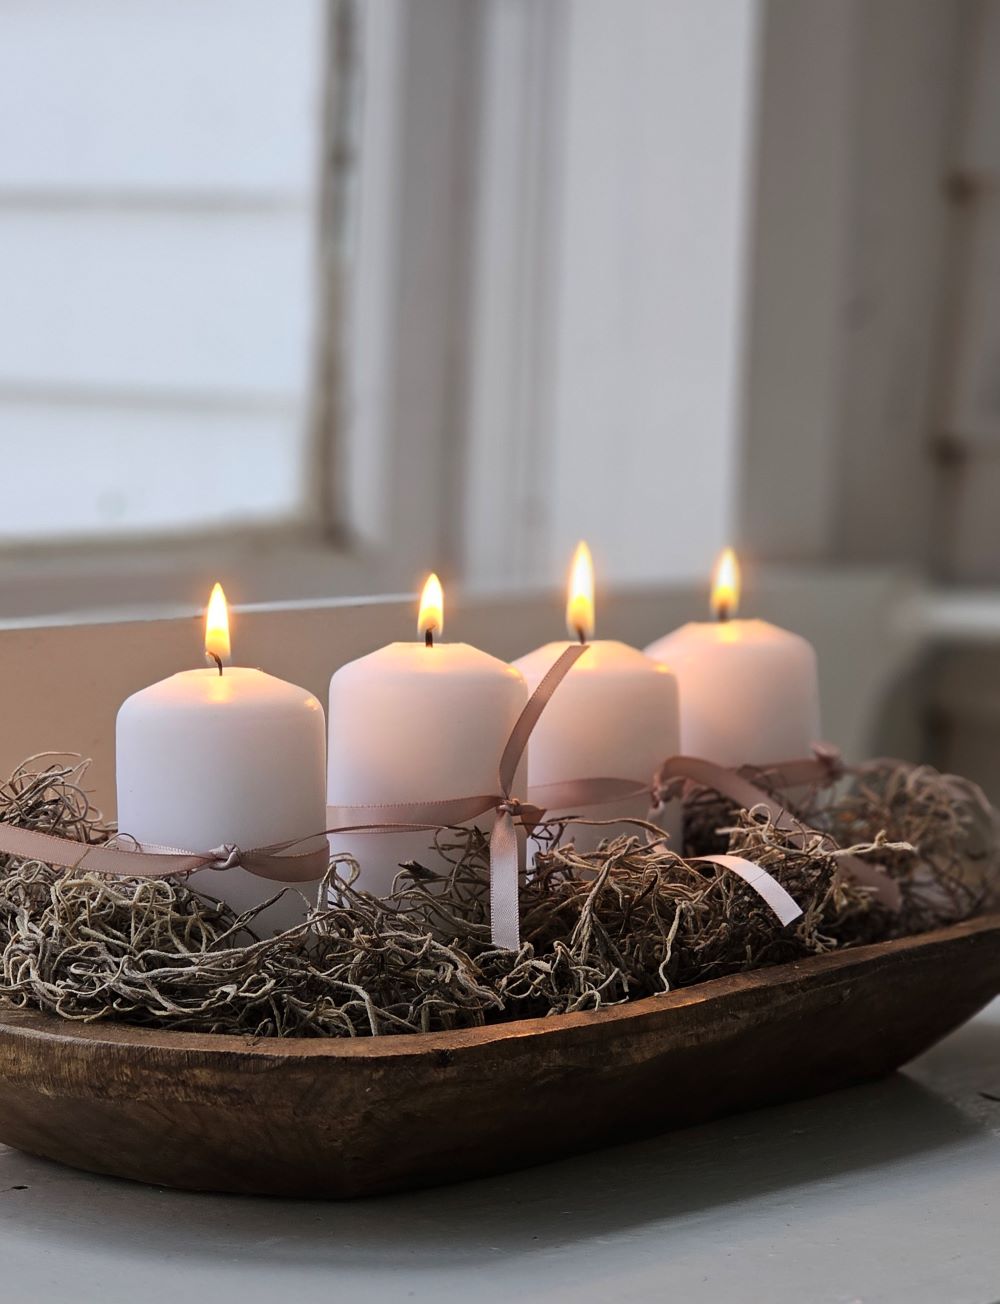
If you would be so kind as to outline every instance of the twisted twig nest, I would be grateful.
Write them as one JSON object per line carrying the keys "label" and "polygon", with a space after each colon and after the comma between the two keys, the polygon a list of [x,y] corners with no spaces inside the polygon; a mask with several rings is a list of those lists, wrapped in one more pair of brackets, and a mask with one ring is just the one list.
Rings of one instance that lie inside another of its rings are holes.
{"label": "twisted twig nest", "polygon": [[[687,853],[729,850],[761,864],[800,902],[804,916],[785,929],[744,881],[722,870],[680,858],[651,825],[608,841],[596,853],[580,854],[553,829],[521,896],[523,945],[516,954],[490,945],[487,847],[481,833],[462,829],[439,835],[427,864],[404,867],[386,901],[355,889],[353,862],[334,863],[305,924],[261,941],[252,930],[257,909],[238,917],[226,906],[173,880],[122,880],[0,856],[0,1000],[82,1020],[105,1018],[178,1029],[274,1036],[372,1035],[459,1027],[601,1007],[727,974],[953,922],[995,903],[1000,872],[1000,822],[975,785],[925,768],[884,760],[854,770],[840,789],[830,785],[805,793],[803,822],[794,834],[777,829],[762,811],[736,811],[708,792],[691,795]],[[34,757],[0,787],[0,819],[94,843],[109,835],[83,788],[85,763]],[[904,909],[893,916],[837,873],[837,856],[848,851],[882,863],[903,888]]]}

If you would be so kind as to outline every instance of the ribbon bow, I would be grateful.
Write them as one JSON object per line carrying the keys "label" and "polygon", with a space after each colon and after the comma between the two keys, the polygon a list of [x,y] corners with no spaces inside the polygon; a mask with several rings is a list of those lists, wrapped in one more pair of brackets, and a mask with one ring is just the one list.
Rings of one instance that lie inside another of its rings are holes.
{"label": "ribbon bow", "polygon": [[[469,822],[493,811],[494,819],[489,843],[491,935],[495,946],[516,950],[520,944],[519,917],[517,822],[530,831],[544,814],[542,806],[523,802],[512,794],[517,771],[530,735],[553,693],[580,656],[587,651],[586,645],[572,645],[564,650],[537,685],[515,723],[498,764],[498,793],[440,801],[328,807],[328,822],[337,826],[329,832],[429,831]],[[536,793],[582,803],[578,784],[558,784],[538,789]],[[622,785],[634,793],[637,785],[608,779],[597,783],[615,785],[615,795]]]}

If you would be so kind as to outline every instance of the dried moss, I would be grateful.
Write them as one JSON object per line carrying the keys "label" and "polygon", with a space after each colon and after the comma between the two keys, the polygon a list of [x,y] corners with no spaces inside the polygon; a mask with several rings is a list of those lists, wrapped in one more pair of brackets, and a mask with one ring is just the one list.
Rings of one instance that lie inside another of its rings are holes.
{"label": "dried moss", "polygon": [[[381,900],[355,888],[353,862],[334,863],[306,923],[269,939],[254,936],[255,910],[242,915],[177,881],[116,879],[0,856],[0,1000],[86,1020],[106,1018],[179,1029],[271,1036],[346,1036],[425,1031],[593,1009],[727,974],[951,922],[996,903],[1000,847],[998,816],[972,784],[898,762],[876,762],[852,772],[840,789],[830,785],[807,794],[804,825],[791,835],[778,829],[760,812],[737,812],[706,792],[691,794],[688,851],[730,850],[764,865],[802,905],[803,917],[785,929],[742,879],[676,855],[651,825],[608,841],[595,853],[581,854],[551,837],[521,895],[523,944],[517,954],[491,946],[487,847],[481,833],[463,830],[442,832],[428,861],[443,871],[413,865],[401,870],[390,898]],[[101,842],[109,831],[87,799],[84,763],[44,756],[22,766],[0,790],[0,820]],[[904,911],[892,916],[837,873],[837,856],[847,850],[883,863],[904,889]]]}

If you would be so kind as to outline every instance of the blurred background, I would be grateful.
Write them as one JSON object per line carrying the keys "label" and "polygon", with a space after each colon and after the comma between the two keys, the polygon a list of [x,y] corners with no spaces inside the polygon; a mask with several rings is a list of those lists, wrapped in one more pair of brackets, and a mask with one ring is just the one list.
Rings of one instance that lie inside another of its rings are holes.
{"label": "blurred background", "polygon": [[[299,0],[3,0],[0,22],[0,616],[9,625],[193,609],[221,576],[233,600],[252,603],[408,592],[432,566],[467,592],[513,591],[560,582],[576,539],[588,537],[605,586],[703,586],[718,549],[735,541],[753,575],[837,576],[838,621],[870,620],[873,576],[884,587],[872,649],[891,625],[915,647],[870,722],[875,745],[972,774],[1000,795],[1000,0]],[[836,635],[820,659],[836,664]]]}

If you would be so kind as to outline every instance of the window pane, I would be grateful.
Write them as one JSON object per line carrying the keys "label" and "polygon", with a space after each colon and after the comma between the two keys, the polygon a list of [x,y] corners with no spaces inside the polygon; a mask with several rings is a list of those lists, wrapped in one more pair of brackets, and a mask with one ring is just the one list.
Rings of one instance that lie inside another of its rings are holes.
{"label": "window pane", "polygon": [[17,500],[0,523],[0,537],[21,538],[189,528],[236,520],[267,520],[290,516],[302,505],[313,309],[313,257],[320,119],[324,0],[147,0],[140,6],[125,0],[23,0],[0,8],[0,389],[0,441]]}

